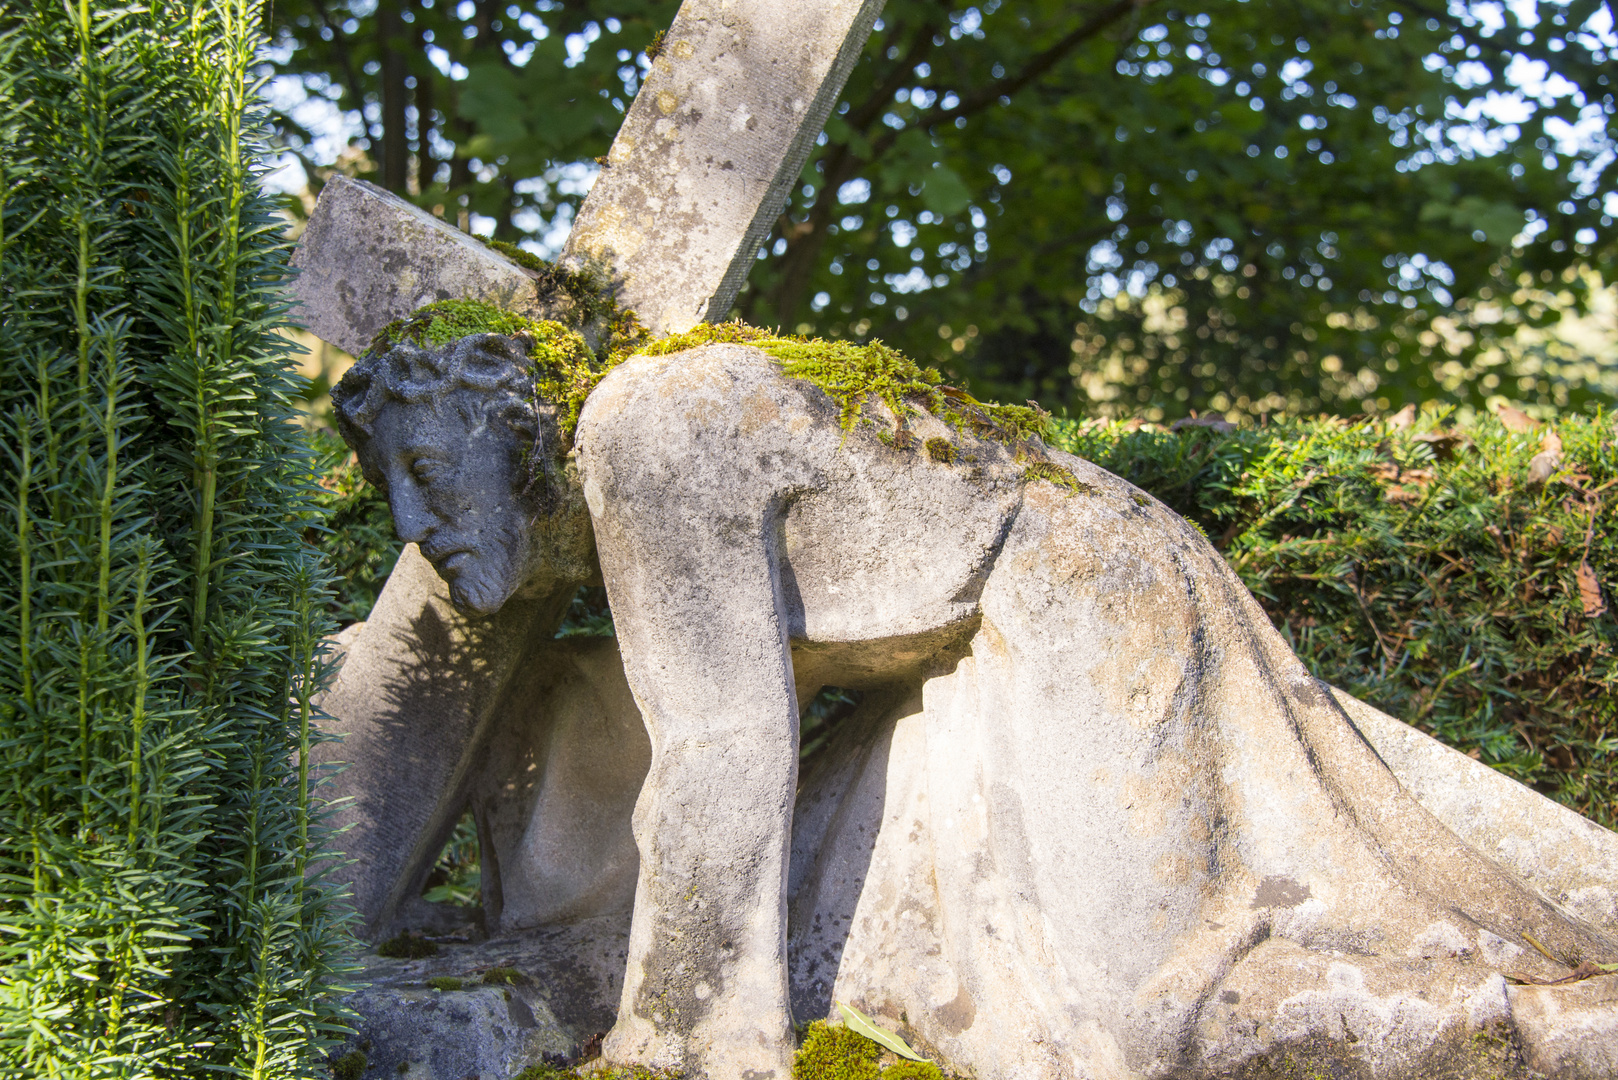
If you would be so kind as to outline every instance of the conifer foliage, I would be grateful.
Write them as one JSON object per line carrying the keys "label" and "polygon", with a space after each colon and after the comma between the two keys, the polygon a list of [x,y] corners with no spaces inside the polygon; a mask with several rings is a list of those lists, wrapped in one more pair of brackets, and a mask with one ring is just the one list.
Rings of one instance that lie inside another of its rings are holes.
{"label": "conifer foliage", "polygon": [[0,942],[0,1077],[304,1076],[339,1018],[335,1002],[346,931],[329,889],[306,871],[322,840],[308,769],[313,694],[323,676],[328,582],[301,536],[311,523],[309,460],[288,420],[295,384],[277,328],[285,317],[286,243],[257,182],[263,129],[254,79],[260,12],[251,0],[109,5],[102,0],[27,0],[0,8]]}

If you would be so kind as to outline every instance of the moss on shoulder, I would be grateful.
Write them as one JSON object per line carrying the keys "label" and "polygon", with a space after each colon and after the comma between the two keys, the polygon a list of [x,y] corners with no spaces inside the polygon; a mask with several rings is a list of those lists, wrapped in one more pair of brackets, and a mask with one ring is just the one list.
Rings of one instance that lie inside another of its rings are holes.
{"label": "moss on shoulder", "polygon": [[[1049,460],[1043,441],[1052,433],[1051,416],[1032,402],[1022,406],[985,402],[947,383],[937,369],[924,367],[878,340],[865,344],[775,334],[738,322],[700,325],[689,331],[662,338],[635,349],[633,355],[664,356],[711,343],[748,344],[775,357],[788,377],[802,379],[822,390],[838,405],[840,427],[849,432],[862,422],[876,423],[866,414],[870,399],[875,396],[889,408],[899,428],[883,440],[900,449],[912,449],[920,442],[909,433],[909,422],[923,410],[962,433],[1006,446],[1025,467],[1025,480],[1048,480],[1072,492],[1092,490],[1065,468]],[[930,460],[951,465],[963,456],[946,440],[934,436],[924,444]]]}

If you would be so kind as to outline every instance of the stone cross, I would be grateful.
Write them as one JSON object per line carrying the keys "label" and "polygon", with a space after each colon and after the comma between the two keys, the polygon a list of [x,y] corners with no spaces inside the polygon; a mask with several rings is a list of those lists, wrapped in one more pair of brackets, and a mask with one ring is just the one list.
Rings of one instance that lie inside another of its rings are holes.
{"label": "stone cross", "polygon": [[[655,332],[677,331],[726,315],[880,12],[881,0],[685,0],[582,208],[563,257],[566,263],[607,268],[622,303]],[[350,798],[335,815],[353,864],[345,869],[366,934],[382,936],[397,928],[429,926],[444,914],[420,901],[421,885],[468,798],[494,709],[536,647],[561,614],[515,598],[490,620],[468,620],[455,611],[437,574],[411,545],[403,553],[361,635],[349,632],[343,677],[323,701],[344,741],[316,753],[346,763],[334,791]],[[463,232],[371,184],[334,177],[327,185],[293,256],[298,319],[321,338],[359,355],[382,326],[438,299],[479,299],[532,315],[547,314],[533,274]],[[595,786],[633,795],[646,765],[643,751],[616,763],[625,776]]]}
{"label": "stone cross", "polygon": [[[724,318],[814,144],[881,9],[882,0],[687,0],[680,8],[576,221],[562,258],[564,264],[602,266],[612,275],[620,304],[635,311],[653,333],[674,332]],[[379,328],[429,302],[452,298],[482,299],[515,310],[542,315],[532,275],[452,226],[370,185],[337,177],[325,189],[292,260],[301,272],[294,288],[301,320],[315,335],[358,355]]]}

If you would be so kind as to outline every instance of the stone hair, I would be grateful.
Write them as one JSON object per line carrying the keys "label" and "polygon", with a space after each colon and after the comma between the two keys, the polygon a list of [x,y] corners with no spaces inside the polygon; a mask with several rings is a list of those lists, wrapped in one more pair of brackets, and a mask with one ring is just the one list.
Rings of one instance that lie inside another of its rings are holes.
{"label": "stone hair", "polygon": [[496,334],[478,334],[454,340],[438,350],[405,341],[385,352],[369,352],[351,367],[331,394],[341,433],[355,447],[370,438],[375,419],[388,400],[414,404],[435,403],[464,388],[487,395],[486,415],[498,415],[516,430],[536,435],[538,418],[533,399],[533,381],[526,354],[514,339]]}

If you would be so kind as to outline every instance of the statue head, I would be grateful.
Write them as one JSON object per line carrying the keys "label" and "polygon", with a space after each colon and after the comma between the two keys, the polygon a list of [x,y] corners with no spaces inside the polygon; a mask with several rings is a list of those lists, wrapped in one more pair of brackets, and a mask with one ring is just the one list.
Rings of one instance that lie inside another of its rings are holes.
{"label": "statue head", "polygon": [[[366,479],[386,492],[398,538],[415,543],[447,584],[457,609],[490,615],[523,586],[560,568],[544,566],[561,518],[576,534],[581,518],[556,470],[557,430],[552,407],[536,402],[525,337],[474,333],[433,349],[407,340],[366,354],[346,374],[331,394],[341,434],[356,453]],[[576,554],[578,537],[564,547]],[[582,525],[588,542],[587,516]]]}

